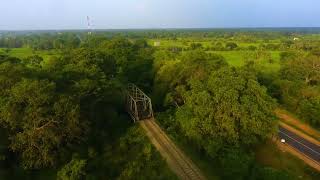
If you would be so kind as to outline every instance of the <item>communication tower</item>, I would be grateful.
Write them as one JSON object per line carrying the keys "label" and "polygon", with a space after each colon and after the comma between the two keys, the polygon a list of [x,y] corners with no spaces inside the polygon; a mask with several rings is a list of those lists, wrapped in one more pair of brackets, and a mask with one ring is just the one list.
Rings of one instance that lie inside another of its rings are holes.
{"label": "communication tower", "polygon": [[92,33],[91,25],[90,18],[91,17],[87,16],[87,20],[88,30],[88,35],[91,35]]}

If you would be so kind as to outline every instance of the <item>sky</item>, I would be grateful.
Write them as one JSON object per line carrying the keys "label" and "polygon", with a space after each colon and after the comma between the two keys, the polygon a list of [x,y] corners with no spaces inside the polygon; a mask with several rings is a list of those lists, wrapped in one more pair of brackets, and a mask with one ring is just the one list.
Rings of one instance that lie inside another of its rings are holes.
{"label": "sky", "polygon": [[0,0],[0,30],[20,30],[75,29],[87,29],[87,16],[89,16],[93,29],[125,29],[148,28],[221,28],[244,27],[320,27],[320,0]]}

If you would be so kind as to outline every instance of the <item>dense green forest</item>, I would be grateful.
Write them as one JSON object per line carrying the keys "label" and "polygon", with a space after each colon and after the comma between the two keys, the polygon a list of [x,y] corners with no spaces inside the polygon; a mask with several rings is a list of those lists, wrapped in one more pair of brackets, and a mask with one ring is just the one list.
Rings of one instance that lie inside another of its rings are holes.
{"label": "dense green forest", "polygon": [[128,81],[137,83],[144,82],[148,85],[152,80],[151,70],[152,64],[152,49],[148,47],[144,41],[129,42],[127,39],[117,38],[110,40],[92,38],[81,44],[82,47],[63,52],[59,58],[54,57],[44,61],[42,57],[36,55],[23,59],[8,56],[4,54],[1,55],[1,103],[0,110],[2,139],[1,158],[2,176],[9,177],[13,176],[19,179],[26,176],[32,179],[39,173],[48,172],[54,180],[56,170],[58,179],[81,179],[85,177],[91,179],[117,178],[124,179],[149,179],[154,176],[163,179],[174,176],[167,168],[165,163],[148,141],[140,129],[132,124],[123,109],[123,89]]}
{"label": "dense green forest", "polygon": [[257,29],[209,30],[155,30],[96,32],[90,35],[84,32],[7,32],[0,34],[0,177],[20,179],[176,179],[161,156],[151,144],[140,127],[132,122],[124,110],[125,87],[129,83],[134,83],[146,92],[152,98],[156,119],[162,127],[199,165],[210,179],[297,179],[302,176],[306,179],[319,179],[320,174],[307,166],[301,161],[278,151],[275,147],[265,154],[265,159],[274,153],[292,163],[289,167],[275,163],[265,163],[261,158],[260,149],[273,145],[271,139],[277,134],[278,120],[273,113],[276,108],[280,107],[288,110],[316,129],[320,129],[320,36],[318,30],[294,30],[290,29],[266,30]]}

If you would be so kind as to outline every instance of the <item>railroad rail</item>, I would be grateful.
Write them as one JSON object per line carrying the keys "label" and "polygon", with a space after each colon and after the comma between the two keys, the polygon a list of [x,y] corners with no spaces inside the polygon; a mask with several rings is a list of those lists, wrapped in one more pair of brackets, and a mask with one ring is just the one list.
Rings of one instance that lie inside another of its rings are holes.
{"label": "railroad rail", "polygon": [[179,179],[194,180],[204,180],[206,179],[202,174],[199,168],[180,150],[170,139],[154,120],[155,119],[148,119],[139,122],[143,129],[146,131],[147,135],[151,141],[165,159],[167,161],[168,165],[172,170],[174,172],[175,172]]}
{"label": "railroad rail", "polygon": [[188,180],[204,180],[206,179],[202,174],[199,168],[178,148],[170,139],[154,120],[151,99],[141,90],[133,84],[129,84],[127,88],[126,105],[126,109],[129,114],[134,122],[138,122],[145,131],[148,137],[156,148],[165,159],[170,169],[176,174],[179,179]]}

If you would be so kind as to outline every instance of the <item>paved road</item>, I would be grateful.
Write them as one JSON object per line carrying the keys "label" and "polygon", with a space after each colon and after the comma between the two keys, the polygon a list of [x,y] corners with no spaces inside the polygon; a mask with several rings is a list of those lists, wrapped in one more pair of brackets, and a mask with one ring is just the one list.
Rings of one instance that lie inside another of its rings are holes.
{"label": "paved road", "polygon": [[153,119],[149,119],[151,120],[147,120],[139,121],[139,122],[143,129],[145,130],[147,135],[151,141],[155,146],[167,162],[169,167],[176,173],[179,178],[179,179],[196,180],[204,180],[206,179],[202,174],[195,164],[186,156],[184,154],[169,138]]}
{"label": "paved road", "polygon": [[279,136],[281,139],[285,139],[286,143],[292,147],[305,155],[311,159],[315,161],[320,164],[320,146],[316,145],[301,137],[285,128],[280,126],[279,129]]}

